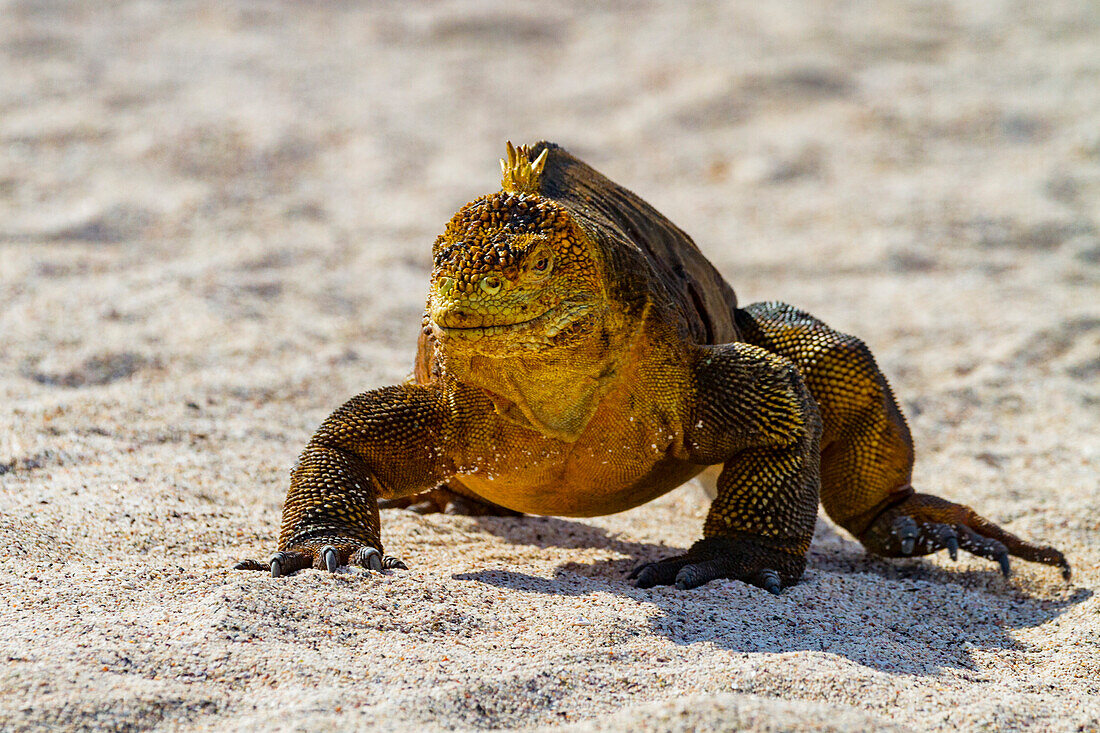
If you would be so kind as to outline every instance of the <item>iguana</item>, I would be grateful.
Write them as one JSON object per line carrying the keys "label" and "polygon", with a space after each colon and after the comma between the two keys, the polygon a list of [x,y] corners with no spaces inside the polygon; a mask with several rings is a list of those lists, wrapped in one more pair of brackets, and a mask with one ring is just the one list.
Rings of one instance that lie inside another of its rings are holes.
{"label": "iguana", "polygon": [[686,590],[720,577],[743,580],[776,593],[802,576],[820,502],[829,516],[877,556],[898,557],[962,549],[997,562],[1007,576],[1011,556],[1071,570],[1061,551],[1020,539],[963,506],[912,488],[913,440],[891,389],[864,343],[789,305],[769,301],[739,308],[734,292],[686,234],[645,202],[551,142],[508,149],[502,164],[502,190],[476,199],[457,211],[433,245],[433,268],[413,378],[354,397],[323,422],[292,469],[276,554],[267,563],[248,559],[235,567],[284,575],[309,566],[334,571],[344,563],[377,570],[406,567],[382,549],[378,503],[441,491],[484,509],[573,517],[604,515],[639,506],[715,466],[714,497],[699,540],[683,554],[639,566],[630,574],[639,588],[671,584]]}

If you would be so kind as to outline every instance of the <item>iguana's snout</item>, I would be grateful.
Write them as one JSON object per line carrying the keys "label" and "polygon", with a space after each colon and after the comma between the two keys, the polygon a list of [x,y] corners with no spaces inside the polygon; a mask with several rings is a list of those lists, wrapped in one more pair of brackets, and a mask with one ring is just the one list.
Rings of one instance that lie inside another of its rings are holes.
{"label": "iguana's snout", "polygon": [[461,287],[459,279],[451,275],[443,275],[434,280],[429,311],[432,321],[444,329],[472,329],[512,323],[516,318],[523,320],[526,314],[529,297],[524,293],[513,294],[516,283],[500,272],[492,272],[476,278],[471,278],[465,283],[473,287]]}

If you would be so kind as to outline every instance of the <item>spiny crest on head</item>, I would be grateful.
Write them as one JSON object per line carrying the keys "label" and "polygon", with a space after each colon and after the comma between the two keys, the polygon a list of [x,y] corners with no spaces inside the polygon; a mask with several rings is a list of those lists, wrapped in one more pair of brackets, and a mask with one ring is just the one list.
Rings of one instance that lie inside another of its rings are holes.
{"label": "spiny crest on head", "polygon": [[531,149],[525,145],[521,145],[517,150],[509,140],[507,144],[507,158],[500,160],[502,175],[501,183],[503,191],[515,193],[526,193],[537,194],[539,187],[539,179],[545,167],[548,152],[545,148],[538,157],[531,161]]}

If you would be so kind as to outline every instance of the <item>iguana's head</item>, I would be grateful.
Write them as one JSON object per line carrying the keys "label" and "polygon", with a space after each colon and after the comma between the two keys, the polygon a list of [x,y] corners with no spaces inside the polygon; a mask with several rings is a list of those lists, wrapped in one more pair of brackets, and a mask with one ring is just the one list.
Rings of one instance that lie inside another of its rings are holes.
{"label": "iguana's head", "polygon": [[428,305],[431,330],[444,347],[494,356],[506,356],[569,346],[595,331],[594,321],[603,310],[604,295],[597,254],[592,242],[563,207],[524,188],[523,181],[538,177],[540,160],[532,162],[509,146],[512,168],[505,164],[505,190],[479,198],[459,209],[433,247],[434,266]]}

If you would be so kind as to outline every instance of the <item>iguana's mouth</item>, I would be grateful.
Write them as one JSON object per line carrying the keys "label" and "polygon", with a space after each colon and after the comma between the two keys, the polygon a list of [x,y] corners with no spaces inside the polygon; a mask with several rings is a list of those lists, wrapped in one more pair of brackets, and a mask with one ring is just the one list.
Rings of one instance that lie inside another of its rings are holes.
{"label": "iguana's mouth", "polygon": [[506,330],[533,323],[545,317],[551,311],[547,311],[542,314],[526,320],[506,323],[467,327],[449,326],[443,326],[433,319],[433,323],[443,332],[464,332],[502,330]]}
{"label": "iguana's mouth", "polygon": [[552,338],[565,329],[590,309],[588,304],[576,303],[574,304],[559,304],[534,317],[523,320],[504,323],[491,323],[474,326],[451,326],[441,324],[437,318],[433,317],[431,323],[434,330],[441,335],[471,340],[503,334],[538,330],[538,336],[547,339]]}

